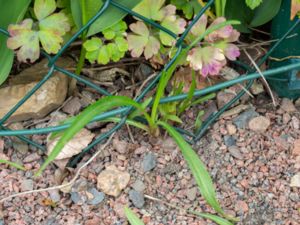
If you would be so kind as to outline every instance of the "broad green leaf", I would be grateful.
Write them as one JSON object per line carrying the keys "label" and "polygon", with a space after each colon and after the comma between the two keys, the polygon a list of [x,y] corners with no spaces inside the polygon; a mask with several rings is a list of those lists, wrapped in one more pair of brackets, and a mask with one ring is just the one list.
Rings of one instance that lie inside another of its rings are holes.
{"label": "broad green leaf", "polygon": [[21,165],[20,164],[9,161],[2,159],[0,159],[0,164],[6,164],[13,167],[17,168],[17,169],[25,171],[26,169]]}
{"label": "broad green leaf", "polygon": [[260,6],[255,9],[254,17],[253,18],[250,23],[251,28],[252,27],[255,27],[260,26],[268,22],[274,18],[277,14],[279,12],[282,0],[264,0]]}
{"label": "broad green leaf", "polygon": [[227,0],[225,11],[226,18],[229,20],[230,19],[238,20],[242,23],[240,25],[236,25],[235,28],[242,32],[250,33],[251,32],[249,28],[252,27],[256,27],[264,24],[270,21],[278,12],[280,8],[282,0],[263,0],[261,4],[253,10],[250,9],[247,5],[244,0],[240,1],[232,0]]}
{"label": "broad green leaf", "polygon": [[158,53],[160,46],[160,42],[154,36],[150,35],[150,33],[147,26],[142,22],[141,21],[137,21],[137,22],[132,24],[128,27],[133,31],[133,34],[131,33],[127,35],[128,46],[132,56],[135,57],[140,57],[143,53],[145,57],[147,59],[148,59]]}
{"label": "broad green leaf", "polygon": [[262,2],[262,0],[245,0],[248,7],[250,7],[252,10],[259,6]]}
{"label": "broad green leaf", "polygon": [[[98,11],[99,11],[103,4],[103,0],[83,0],[85,1],[79,0],[70,0],[71,2],[71,10],[74,22],[75,22],[77,29],[80,29],[83,25],[84,24],[94,16],[95,16]],[[84,5],[84,6],[81,5],[83,1]]]}
{"label": "broad green leaf", "polygon": [[41,175],[42,171],[54,160],[63,148],[77,133],[97,115],[111,109],[122,106],[132,106],[139,109],[144,115],[146,119],[150,125],[150,127],[155,127],[155,124],[151,120],[150,116],[147,113],[141,106],[141,105],[129,98],[124,96],[109,96],[101,99],[94,103],[88,107],[82,112],[72,120],[72,122],[70,126],[64,133],[61,137],[49,156],[44,163],[40,168],[36,174],[36,176]]}
{"label": "broad green leaf", "polygon": [[[0,6],[1,4],[0,11],[1,18],[0,21],[0,27],[6,29],[7,29],[9,24],[12,24],[20,22],[22,20],[25,13],[31,1],[32,0],[0,0]],[[0,58],[0,85],[5,81],[8,76],[11,69],[13,63],[14,53],[11,49],[8,48],[6,42],[7,42],[7,38],[4,34],[0,33],[0,53],[1,51]]]}
{"label": "broad green leaf", "polygon": [[216,194],[211,177],[207,171],[205,166],[198,156],[191,147],[175,129],[168,124],[164,122],[159,121],[158,123],[164,127],[170,135],[175,141],[179,147],[190,169],[197,184],[202,195],[210,206],[214,208],[220,215],[224,216],[225,214],[218,201],[216,197]]}
{"label": "broad green leaf", "polygon": [[[91,36],[100,32],[112,26],[117,23],[124,18],[127,14],[125,11],[119,9],[112,5],[110,5],[105,11],[89,28],[87,36]],[[123,6],[129,9],[131,9],[137,5],[142,0],[129,0],[131,1],[125,0],[118,0],[117,2]]]}
{"label": "broad green leaf", "polygon": [[124,211],[126,216],[131,225],[144,225],[144,224],[138,217],[130,208],[126,207],[125,206]]}
{"label": "broad green leaf", "polygon": [[229,221],[225,219],[215,215],[205,213],[201,213],[193,211],[190,211],[194,214],[207,219],[211,220],[220,225],[232,225],[234,224]]}
{"label": "broad green leaf", "polygon": [[54,12],[56,8],[56,4],[55,0],[35,0],[34,3],[34,11],[35,15],[38,20],[41,20],[48,16]]}

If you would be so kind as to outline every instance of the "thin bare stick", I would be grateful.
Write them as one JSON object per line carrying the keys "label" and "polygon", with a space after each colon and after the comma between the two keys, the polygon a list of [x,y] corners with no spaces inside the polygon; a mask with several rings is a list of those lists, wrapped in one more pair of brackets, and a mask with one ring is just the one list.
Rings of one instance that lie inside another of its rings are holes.
{"label": "thin bare stick", "polygon": [[156,73],[154,73],[150,75],[142,84],[138,90],[137,89],[136,96],[138,96],[139,95],[146,84],[153,78],[158,74]]}
{"label": "thin bare stick", "polygon": [[295,59],[300,59],[300,56],[289,56],[281,58],[270,57],[268,58],[274,61],[278,61],[279,62],[284,61],[290,59],[297,58]]}
{"label": "thin bare stick", "polygon": [[265,86],[266,87],[271,98],[274,106],[278,105],[277,104],[271,89],[267,81],[262,73],[260,69],[253,59],[250,55],[245,49],[244,51],[246,55],[249,59],[257,71],[260,75]]}
{"label": "thin bare stick", "polygon": [[130,126],[127,124],[126,125],[127,129],[129,134],[129,136],[133,144],[135,143],[135,140],[132,134]]}
{"label": "thin bare stick", "polygon": [[81,171],[93,161],[102,151],[104,149],[108,146],[114,134],[112,135],[111,135],[107,141],[91,158],[78,169],[74,177],[68,183],[56,186],[40,189],[29,191],[22,192],[10,195],[10,196],[3,198],[0,201],[0,203],[2,203],[6,201],[16,197],[20,197],[26,195],[34,193],[39,193],[41,192],[53,190],[60,189],[68,187],[71,187],[79,176]]}

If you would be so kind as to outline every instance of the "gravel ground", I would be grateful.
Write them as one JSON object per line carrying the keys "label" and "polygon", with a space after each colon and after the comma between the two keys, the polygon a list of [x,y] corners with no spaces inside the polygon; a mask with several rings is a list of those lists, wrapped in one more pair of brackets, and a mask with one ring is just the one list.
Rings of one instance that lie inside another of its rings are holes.
{"label": "gravel ground", "polygon": [[[150,200],[143,195],[151,196],[182,208],[208,212],[213,212],[200,195],[195,183],[179,150],[171,139],[166,137],[160,140],[153,140],[132,129],[135,142],[130,141],[126,127],[115,135],[112,143],[106,148],[101,156],[97,158],[83,171],[71,190],[45,192],[26,195],[4,202],[0,207],[0,224],[20,225],[35,224],[49,225],[64,224],[76,225],[119,224],[127,224],[123,211],[124,204],[130,206],[143,220],[147,224],[180,224],[196,225],[213,224],[212,222],[187,214],[182,210],[174,209],[160,202]],[[218,199],[223,207],[229,214],[239,217],[239,224],[264,225],[275,224],[294,225],[299,224],[300,219],[299,212],[300,205],[299,196],[299,188],[290,186],[291,179],[300,169],[300,129],[300,111],[290,101],[282,100],[279,107],[274,108],[269,100],[263,97],[258,97],[255,101],[251,102],[252,106],[241,113],[219,120],[201,141],[196,144],[194,148],[207,166],[216,186]],[[64,179],[64,173],[53,165],[49,166],[41,178],[34,178],[32,171],[36,170],[42,162],[42,153],[26,145],[5,138],[0,140],[0,156],[16,162],[24,162],[27,172],[19,171],[0,164],[0,198],[23,191],[52,186],[60,183],[65,179],[70,180],[71,175]],[[109,165],[115,165],[118,170],[130,173],[130,181],[126,188],[116,197],[105,196],[97,187],[97,175]],[[46,137],[36,135],[32,138],[42,143]],[[193,118],[193,111],[186,113]],[[87,161],[90,156],[86,156],[83,161]]]}

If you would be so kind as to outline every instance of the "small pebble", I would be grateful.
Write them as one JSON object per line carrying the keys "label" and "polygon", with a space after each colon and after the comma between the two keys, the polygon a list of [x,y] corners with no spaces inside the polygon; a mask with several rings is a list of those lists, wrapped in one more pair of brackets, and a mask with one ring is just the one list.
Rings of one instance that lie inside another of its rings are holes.
{"label": "small pebble", "polygon": [[140,192],[142,192],[142,194],[145,189],[145,185],[141,180],[137,180],[132,184],[132,188],[137,191]]}
{"label": "small pebble", "polygon": [[194,187],[188,190],[187,191],[186,196],[187,194],[187,198],[191,201],[194,201],[196,198],[197,193],[198,189],[199,188]]}
{"label": "small pebble", "polygon": [[58,190],[50,190],[49,192],[48,190],[51,200],[54,202],[59,202],[61,198]]}
{"label": "small pebble", "polygon": [[69,100],[66,104],[62,109],[62,111],[71,115],[73,115],[77,114],[80,110],[82,106],[79,98],[77,97],[72,98],[70,101]]}
{"label": "small pebble", "polygon": [[129,198],[132,202],[134,206],[138,208],[142,208],[143,207],[145,202],[144,199],[144,195],[142,193],[135,190],[130,190],[129,193]]}
{"label": "small pebble", "polygon": [[250,120],[251,119],[260,115],[258,113],[253,110],[255,109],[251,109],[249,110],[248,110],[240,114],[240,115],[233,119],[233,123],[240,129],[245,129],[247,125]]}
{"label": "small pebble", "polygon": [[74,204],[77,204],[82,201],[82,198],[78,192],[73,192],[69,193],[71,194],[71,199]]}
{"label": "small pebble", "polygon": [[228,147],[232,146],[236,144],[236,141],[234,137],[230,135],[225,135],[224,138],[224,142],[227,147]]}
{"label": "small pebble", "polygon": [[149,152],[151,153],[147,153],[143,159],[142,163],[142,167],[144,172],[147,172],[155,168],[156,166],[156,157],[153,153]]}
{"label": "small pebble", "polygon": [[268,128],[270,125],[271,124],[270,119],[266,118],[268,117],[261,116],[259,116],[254,118],[249,121],[249,126],[250,130],[252,130],[258,132],[265,132]]}
{"label": "small pebble", "polygon": [[87,201],[88,204],[93,205],[97,205],[101,203],[104,199],[105,198],[105,194],[103,192],[99,192],[97,189],[93,188],[92,188],[87,191],[93,195],[93,198],[92,199]]}
{"label": "small pebble", "polygon": [[29,191],[33,190],[33,180],[29,179],[25,179],[27,180],[23,180],[21,183],[21,190],[24,191]]}
{"label": "small pebble", "polygon": [[243,160],[244,158],[242,154],[237,146],[232,146],[228,148],[228,150],[232,156],[238,159]]}
{"label": "small pebble", "polygon": [[286,112],[290,113],[291,112],[295,112],[296,110],[296,109],[293,103],[290,99],[284,98],[283,97],[281,104],[281,109],[282,109]]}
{"label": "small pebble", "polygon": [[30,163],[38,160],[42,157],[36,153],[33,153],[29,155],[24,158],[23,161],[25,163]]}

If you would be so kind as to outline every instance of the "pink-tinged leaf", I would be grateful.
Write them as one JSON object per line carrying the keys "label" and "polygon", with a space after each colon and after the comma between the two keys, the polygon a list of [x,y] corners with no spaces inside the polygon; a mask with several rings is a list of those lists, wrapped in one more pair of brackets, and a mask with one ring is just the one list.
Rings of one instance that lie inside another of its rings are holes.
{"label": "pink-tinged leaf", "polygon": [[63,13],[59,12],[61,13],[55,13],[39,22],[39,27],[41,31],[47,30],[48,31],[52,31],[57,34],[55,35],[61,36],[65,35],[66,32],[70,31],[70,25],[68,17]]}
{"label": "pink-tinged leaf", "polygon": [[300,11],[300,0],[291,0],[291,14],[290,18],[292,21],[295,17]]}
{"label": "pink-tinged leaf", "polygon": [[192,28],[191,31],[192,34],[197,37],[201,35],[205,32],[207,25],[207,18],[206,14],[203,14],[201,17]]}
{"label": "pink-tinged leaf", "polygon": [[127,37],[128,44],[128,48],[131,52],[132,57],[138,57],[142,55],[144,53],[146,59],[150,58],[154,55],[158,53],[160,47],[160,43],[159,42],[155,37],[150,35],[147,26],[142,22],[139,21],[129,26],[130,28],[134,33],[132,34],[128,34]]}
{"label": "pink-tinged leaf", "polygon": [[205,77],[209,75],[218,75],[223,66],[226,64],[226,60],[224,55],[221,49],[213,47],[214,46],[210,46],[206,47],[197,47],[192,49],[189,53],[187,59],[190,63],[190,66],[195,70],[200,71],[201,75]]}
{"label": "pink-tinged leaf", "polygon": [[54,31],[48,30],[50,31],[44,30],[46,31],[39,31],[39,38],[42,45],[45,51],[50,54],[56,54],[59,50],[61,47],[61,43],[63,42],[63,38],[59,35]]}
{"label": "pink-tinged leaf", "polygon": [[55,0],[35,0],[34,5],[34,12],[38,20],[41,20],[45,18],[55,11],[56,7],[56,3]]}
{"label": "pink-tinged leaf", "polygon": [[225,50],[225,55],[228,59],[233,61],[237,59],[237,57],[241,56],[240,55],[240,52],[238,47],[236,45],[232,44],[228,44]]}
{"label": "pink-tinged leaf", "polygon": [[[234,29],[233,28],[231,25],[228,25],[224,27],[209,34],[206,38],[206,40],[210,42],[214,42],[222,39],[226,39],[230,37]],[[209,28],[224,22],[227,20],[223,17],[219,17],[213,21],[209,27]]]}
{"label": "pink-tinged leaf", "polygon": [[132,10],[146,17],[147,18],[157,21],[161,21],[164,18],[165,14],[165,10],[161,7],[164,5],[165,1],[166,0],[144,0],[142,1]]}
{"label": "pink-tinged leaf", "polygon": [[38,32],[34,31],[31,30],[33,23],[34,22],[30,19],[25,19],[21,24],[9,25],[8,30],[10,37],[7,41],[7,46],[11,49],[18,50],[17,55],[19,61],[21,61],[26,62],[28,58],[31,62],[33,62],[39,58],[40,51],[39,49],[39,45]]}
{"label": "pink-tinged leaf", "polygon": [[147,44],[145,47],[144,54],[146,59],[148,59],[152,57],[152,56],[157,54],[159,50],[160,46],[160,42],[155,38],[156,37],[150,36]]}
{"label": "pink-tinged leaf", "polygon": [[[180,34],[184,32],[186,24],[186,22],[184,19],[180,18],[178,18],[174,15],[170,15],[170,16],[165,17],[161,24],[164,27],[170,30],[171,30],[176,34]],[[159,36],[161,41],[164,45],[171,46],[174,44],[175,40],[175,39],[165,32],[161,30],[159,33]]]}

